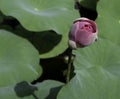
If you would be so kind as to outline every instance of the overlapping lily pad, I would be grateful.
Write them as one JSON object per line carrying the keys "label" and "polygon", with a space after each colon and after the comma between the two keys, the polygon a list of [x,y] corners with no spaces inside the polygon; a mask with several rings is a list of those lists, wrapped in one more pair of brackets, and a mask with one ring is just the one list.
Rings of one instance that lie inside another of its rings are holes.
{"label": "overlapping lily pad", "polygon": [[[42,43],[41,44],[41,45],[44,44],[46,45],[44,46],[40,46],[44,48],[40,50],[43,51],[45,51],[45,48],[49,49],[49,51],[41,53],[40,56],[42,58],[48,58],[52,57],[57,56],[65,51],[68,47],[68,34],[67,33],[62,36],[63,35],[56,35],[56,33],[52,33],[49,35],[53,38],[49,38],[48,37],[48,35],[44,35],[45,38],[47,38],[49,39],[46,39],[46,42]],[[42,40],[44,40],[43,38]],[[52,45],[54,46],[51,46]]]}
{"label": "overlapping lily pad", "polygon": [[11,85],[24,80],[30,82],[38,78],[41,74],[41,69],[39,65],[39,54],[37,50],[26,40],[11,33],[4,30],[0,30],[0,87]]}
{"label": "overlapping lily pad", "polygon": [[16,34],[25,38],[32,42],[32,44],[36,47],[39,52],[40,56],[40,58],[48,58],[56,56],[62,53],[67,49],[68,45],[68,33],[63,34],[65,35],[60,35],[53,31],[36,32],[33,32],[25,30],[23,27],[20,26],[19,25],[15,31]]}
{"label": "overlapping lily pad", "polygon": [[[62,39],[60,41],[56,46],[47,52],[43,54],[42,52],[40,58],[52,57],[60,54],[67,49],[68,45],[67,47],[68,37],[68,33],[73,21],[74,20],[79,17],[79,13],[74,9],[74,0],[55,0],[51,1],[47,0],[11,0],[8,4],[8,1],[6,0],[0,0],[0,9],[4,14],[8,16],[12,16],[16,18],[27,30],[39,32],[42,31],[52,30],[59,34],[61,34]],[[43,41],[47,43],[47,41],[45,40]],[[48,45],[49,43],[51,41],[48,41]],[[42,45],[41,48],[42,50]]]}
{"label": "overlapping lily pad", "polygon": [[7,15],[12,16],[18,19],[19,22],[27,29],[33,31],[40,31],[49,30],[53,30],[58,33],[61,34],[67,33],[74,19],[78,18],[79,16],[79,15],[74,9],[74,1],[72,0],[55,0],[51,1],[47,0],[11,0],[8,4],[8,0],[0,0],[0,9],[3,13]]}
{"label": "overlapping lily pad", "polygon": [[20,82],[15,85],[7,86],[9,87],[4,87],[0,88],[0,98],[3,99],[20,99],[24,98],[25,99],[56,99],[54,98],[58,95],[57,94],[63,85],[64,84],[57,81],[47,80],[43,82],[36,85],[32,85],[24,81]]}
{"label": "overlapping lily pad", "polygon": [[98,23],[99,31],[99,35],[104,38],[111,40],[111,41],[116,43],[120,45],[120,40],[119,36],[120,38],[120,32],[119,34],[120,28],[120,12],[119,14],[120,10],[120,5],[119,7],[120,1],[118,0],[111,0],[108,6],[105,6],[108,4],[108,0],[100,0],[98,4],[98,5],[97,9],[99,13],[98,12],[98,17],[96,21]]}
{"label": "overlapping lily pad", "polygon": [[[81,49],[80,49],[77,51],[75,51],[76,57],[75,61],[74,63],[76,76],[70,81],[70,83],[65,86],[60,92],[58,96],[58,99],[66,99],[66,97],[70,99],[116,99],[120,98],[119,89],[120,91],[120,71],[119,73],[120,67],[120,47],[117,45],[113,43],[108,40],[104,39],[99,39],[99,41],[95,44],[87,48]],[[71,95],[68,95],[69,94]]]}
{"label": "overlapping lily pad", "polygon": [[[120,91],[120,48],[119,43],[120,45],[120,38],[119,40],[120,34],[119,32],[120,30],[119,26],[120,28],[119,19],[120,19],[119,15],[120,9],[119,5],[120,1],[118,0],[114,0],[110,1],[110,2],[107,0],[100,0],[98,4],[98,17],[96,21],[98,26],[99,34],[99,39],[97,43],[90,46],[86,48],[80,49],[78,51],[74,51],[76,55],[76,59],[74,63],[76,76],[70,81],[70,83],[65,86],[60,92],[58,96],[58,99],[66,99],[66,97],[70,99],[116,99],[120,98],[119,89]],[[108,3],[108,1],[109,2],[109,6]]]}

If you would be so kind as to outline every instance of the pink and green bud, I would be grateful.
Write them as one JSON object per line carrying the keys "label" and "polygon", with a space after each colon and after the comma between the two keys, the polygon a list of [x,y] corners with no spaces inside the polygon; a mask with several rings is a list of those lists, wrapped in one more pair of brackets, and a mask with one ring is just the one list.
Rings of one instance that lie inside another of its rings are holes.
{"label": "pink and green bud", "polygon": [[69,34],[69,46],[73,49],[77,49],[79,47],[84,47],[89,45],[95,42],[96,40],[97,42],[98,36],[98,30],[95,22],[89,19],[85,18],[78,18],[78,19],[74,21],[70,31]]}

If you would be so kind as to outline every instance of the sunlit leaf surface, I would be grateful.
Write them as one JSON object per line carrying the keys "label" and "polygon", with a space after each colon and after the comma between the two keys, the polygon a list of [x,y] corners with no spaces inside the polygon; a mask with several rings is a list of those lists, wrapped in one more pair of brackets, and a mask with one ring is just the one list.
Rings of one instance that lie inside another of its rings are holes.
{"label": "sunlit leaf surface", "polygon": [[37,51],[28,41],[13,34],[4,30],[0,30],[0,87],[5,86],[12,84],[14,84],[21,81],[25,81],[23,80],[30,82],[38,78],[41,74],[41,69],[39,65],[39,55]]}
{"label": "sunlit leaf surface", "polygon": [[5,87],[1,87],[3,88],[0,87],[0,97],[2,99],[56,99],[54,98],[58,95],[57,94],[63,85],[64,84],[57,81],[47,80],[41,83],[35,84],[37,85],[32,85],[24,81],[20,82],[15,85],[16,84]]}
{"label": "sunlit leaf surface", "polygon": [[[74,51],[75,55],[76,53],[76,58],[74,62],[76,76],[70,81],[70,83],[65,86],[60,92],[58,96],[58,99],[66,99],[66,97],[70,99],[119,99],[120,97],[119,90],[120,92],[120,48],[119,43],[120,45],[120,38],[119,40],[120,35],[119,30],[120,32],[120,26],[119,22],[120,18],[119,16],[120,9],[119,5],[120,1],[118,0],[114,0],[110,1],[110,2],[107,0],[100,0],[98,4],[98,17],[96,21],[98,26],[99,32],[99,38],[98,42],[86,48],[80,49],[78,51]],[[108,3],[108,1],[109,2],[109,6]]]}
{"label": "sunlit leaf surface", "polygon": [[74,20],[79,17],[79,14],[74,9],[74,1],[72,0],[51,0],[53,1],[47,0],[11,0],[8,4],[8,0],[0,0],[0,9],[3,13],[7,15],[12,16],[18,19],[19,22],[27,29],[33,31],[40,31],[49,30],[53,30],[60,34],[62,34],[67,33],[73,21]]}

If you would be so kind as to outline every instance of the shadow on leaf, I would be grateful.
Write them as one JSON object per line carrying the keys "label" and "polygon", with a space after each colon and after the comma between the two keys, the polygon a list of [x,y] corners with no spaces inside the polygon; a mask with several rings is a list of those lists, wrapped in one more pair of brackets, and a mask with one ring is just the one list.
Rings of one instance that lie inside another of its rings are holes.
{"label": "shadow on leaf", "polygon": [[[15,18],[11,17],[4,16],[2,21],[1,17],[0,20],[1,20],[0,25],[0,29],[5,29],[12,32],[13,33],[24,38],[28,40],[38,49],[40,54],[42,54],[46,53],[50,51],[59,44],[62,38],[62,35],[60,35],[55,32],[51,30],[49,30],[37,32],[30,31],[25,29]],[[1,12],[0,14],[2,14]]]}
{"label": "shadow on leaf", "polygon": [[57,99],[57,95],[58,93],[62,87],[63,86],[58,86],[60,87],[51,88],[50,91],[49,95],[44,99]]}
{"label": "shadow on leaf", "polygon": [[61,42],[62,37],[63,36],[59,35],[53,31],[44,31],[46,32],[39,33],[35,33],[35,34],[32,41],[33,45],[38,49],[40,54],[42,54],[48,52],[54,48],[58,43],[59,45],[60,40]]}
{"label": "shadow on leaf", "polygon": [[35,99],[39,99],[34,93],[34,91],[38,90],[37,87],[33,86],[29,84],[25,81],[22,82],[18,83],[17,83],[14,89],[16,93],[17,96],[22,98],[27,96],[31,96],[31,94],[34,98]]}
{"label": "shadow on leaf", "polygon": [[39,32],[32,32],[25,29],[21,26],[18,26],[15,31],[15,35],[16,34],[25,38],[29,40],[38,50],[40,54],[42,54],[46,53],[50,51],[56,46],[58,45],[56,44],[59,44],[62,38],[62,35],[59,35],[55,32],[51,30],[47,31]]}

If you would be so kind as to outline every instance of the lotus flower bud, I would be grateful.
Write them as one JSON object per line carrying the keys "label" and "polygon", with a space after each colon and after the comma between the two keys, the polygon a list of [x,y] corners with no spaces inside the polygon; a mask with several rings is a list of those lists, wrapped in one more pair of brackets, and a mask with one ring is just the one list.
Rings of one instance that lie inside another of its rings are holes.
{"label": "lotus flower bud", "polygon": [[68,41],[70,48],[75,49],[77,49],[79,47],[84,47],[89,45],[96,41],[97,41],[98,37],[98,30],[95,22],[89,19],[85,18],[78,18],[78,19],[74,21],[70,31],[69,34],[69,43]]}

